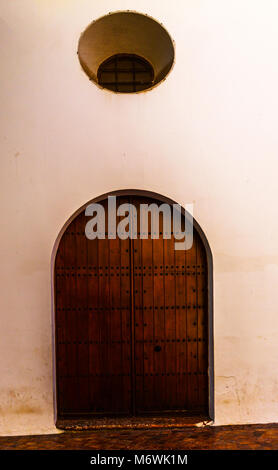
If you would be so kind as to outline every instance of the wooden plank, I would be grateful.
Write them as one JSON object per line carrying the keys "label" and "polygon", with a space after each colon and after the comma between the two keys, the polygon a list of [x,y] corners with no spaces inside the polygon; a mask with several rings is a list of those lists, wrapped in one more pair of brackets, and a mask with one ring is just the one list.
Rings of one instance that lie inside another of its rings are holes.
{"label": "wooden plank", "polygon": [[[176,291],[176,351],[177,373],[177,405],[178,409],[186,410],[187,405],[187,340],[186,342],[187,334],[186,309],[186,297],[187,279],[185,275],[186,262],[185,257],[185,250],[175,250],[175,263],[176,281],[175,285]],[[185,229],[183,225],[182,230]]]}
{"label": "wooden plank", "polygon": [[165,301],[165,338],[166,382],[165,386],[166,392],[166,405],[167,409],[171,410],[176,408],[176,364],[176,315],[175,308],[176,304],[175,293],[176,289],[175,282],[175,263],[174,240],[172,235],[170,239],[164,239],[164,279]]}
{"label": "wooden plank", "polygon": [[85,233],[85,226],[86,224],[84,212],[77,217],[75,222],[76,234],[76,263],[75,267],[76,271],[76,290],[75,294],[76,308],[76,337],[75,337],[77,352],[77,392],[76,399],[78,403],[78,408],[85,412],[90,410],[89,389],[89,373],[88,322],[88,276],[90,273],[88,269],[87,258],[87,239]]}
{"label": "wooden plank", "polygon": [[57,403],[58,409],[62,412],[64,412],[66,399],[65,378],[67,374],[66,335],[65,327],[66,321],[65,300],[64,296],[65,286],[64,253],[65,236],[63,236],[60,242],[55,261],[55,276],[54,280],[55,284],[55,324],[56,332],[55,330],[56,356],[56,375],[57,397]]}
{"label": "wooden plank", "polygon": [[[110,352],[109,342],[110,312],[110,294],[109,271],[109,241],[107,237],[104,239],[99,239],[98,246],[98,255],[99,263],[98,267],[99,285],[99,322],[100,326],[99,333],[99,372],[97,376],[100,386],[100,395],[97,397],[98,405],[97,411],[102,412],[106,411],[111,411],[112,403],[111,405],[110,388],[110,376],[109,372],[111,356]],[[106,213],[107,209],[107,199],[102,204]],[[104,228],[107,232],[107,227]]]}
{"label": "wooden plank", "polygon": [[[144,353],[144,328],[143,305],[143,289],[142,264],[142,241],[139,237],[140,231],[140,216],[137,219],[137,232],[138,238],[133,240],[131,245],[133,252],[133,273],[132,277],[133,289],[133,311],[134,319],[133,323],[134,327],[133,337],[134,345],[134,378],[133,385],[135,389],[134,398],[134,413],[136,414],[144,408],[144,359],[143,361]],[[139,214],[139,201],[137,200],[131,199],[132,203],[135,204],[137,210],[137,214]]]}
{"label": "wooden plank", "polygon": [[[130,239],[120,240],[120,259],[119,274],[121,285],[120,293],[121,297],[121,301],[120,305],[121,309],[121,333],[122,341],[121,345],[122,363],[122,387],[121,391],[122,407],[122,411],[131,415],[132,409],[132,373],[133,373],[131,364],[132,358],[131,330],[132,326],[131,311],[131,276],[130,267],[131,245]],[[118,200],[118,204],[129,203],[129,199],[123,197]]]}
{"label": "wooden plank", "polygon": [[198,332],[198,318],[196,304],[197,306],[197,276],[196,265],[197,261],[196,256],[196,240],[197,236],[194,231],[194,237],[192,249],[186,251],[186,272],[187,294],[187,363],[188,385],[187,395],[188,399],[187,407],[190,411],[198,408],[198,346],[197,340]]}
{"label": "wooden plank", "polygon": [[[164,263],[163,240],[162,234],[158,239],[153,239],[152,245],[153,247],[153,287],[154,309],[154,349],[162,348],[154,353],[154,369],[155,373],[154,382],[154,392],[155,406],[156,410],[165,409],[166,403],[166,374],[165,376],[166,371],[165,367],[166,363],[165,354],[166,354],[165,343],[165,307],[164,284]],[[162,214],[159,215],[160,222],[159,231],[162,232]]]}
{"label": "wooden plank", "polygon": [[101,393],[99,375],[101,372],[101,355],[99,346],[100,334],[100,313],[99,290],[99,268],[98,245],[99,241],[98,239],[92,240],[87,239],[87,255],[88,271],[90,274],[88,278],[88,325],[89,357],[89,385],[90,407],[90,411],[92,412],[97,410],[99,405],[98,402],[98,397]]}
{"label": "wooden plank", "polygon": [[207,412],[208,406],[208,331],[207,298],[207,266],[205,249],[199,237],[197,240],[197,300],[198,310],[197,308],[198,316],[198,389],[199,395],[198,400],[201,409]]}
{"label": "wooden plank", "polygon": [[[153,286],[153,241],[149,234],[147,239],[142,239],[141,248],[141,258],[142,262],[141,266],[142,286],[142,306],[143,324],[144,338],[143,342],[144,348],[144,379],[143,402],[143,410],[147,411],[151,411],[156,408],[155,395],[155,367],[154,358],[155,354],[154,347],[154,309]],[[139,203],[148,203],[148,200],[142,198]],[[151,226],[149,216],[149,232]]]}
{"label": "wooden plank", "polygon": [[[154,406],[154,371],[153,330],[154,326],[153,295],[153,281],[152,268],[153,264],[152,255],[152,241],[150,237],[147,239],[141,239],[141,252],[140,257],[141,263],[136,266],[134,263],[134,269],[137,269],[137,277],[141,283],[141,320],[139,324],[142,334],[143,347],[140,358],[143,363],[141,367],[143,371],[143,380],[141,392],[141,403],[142,409],[139,411],[145,411],[152,410]],[[138,210],[137,211],[139,216],[139,204],[142,204],[146,202],[143,198],[139,198],[137,205]]]}
{"label": "wooden plank", "polygon": [[66,322],[67,352],[67,377],[65,381],[65,388],[67,395],[67,409],[72,410],[77,410],[78,406],[76,396],[77,388],[75,379],[77,372],[77,348],[75,339],[76,337],[76,308],[77,306],[75,297],[76,289],[76,234],[75,236],[76,228],[75,219],[70,225],[69,229],[67,230],[64,250],[66,263],[65,264],[65,294]]}

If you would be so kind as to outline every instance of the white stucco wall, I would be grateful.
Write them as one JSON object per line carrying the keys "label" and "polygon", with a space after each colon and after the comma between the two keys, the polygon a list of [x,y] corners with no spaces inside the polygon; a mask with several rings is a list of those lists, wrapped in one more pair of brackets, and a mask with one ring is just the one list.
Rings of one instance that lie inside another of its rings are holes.
{"label": "white stucco wall", "polygon": [[[54,432],[52,389],[50,260],[54,242],[63,224],[72,213],[89,199],[114,189],[135,188],[158,192],[182,204],[194,202],[194,214],[208,238],[214,257],[215,397],[216,424],[273,422],[278,420],[278,368],[277,355],[278,333],[278,241],[277,192],[278,149],[277,115],[278,103],[278,4],[276,0],[171,0],[55,0],[0,0],[1,218],[0,308],[1,322],[0,361],[0,431],[2,435]],[[80,33],[93,20],[109,11],[129,9],[149,14],[164,24],[176,43],[176,63],[167,80],[150,92],[134,95],[115,95],[92,84],[81,69],[76,53]]]}

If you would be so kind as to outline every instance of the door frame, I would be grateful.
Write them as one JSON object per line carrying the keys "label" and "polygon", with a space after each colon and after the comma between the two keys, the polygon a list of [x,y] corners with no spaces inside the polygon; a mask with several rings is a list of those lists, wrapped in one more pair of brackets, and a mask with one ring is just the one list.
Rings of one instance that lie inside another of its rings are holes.
{"label": "door frame", "polygon": [[[54,420],[56,426],[58,417],[57,414],[57,385],[56,362],[56,343],[55,304],[55,262],[56,256],[61,239],[69,224],[90,204],[100,202],[108,198],[108,196],[141,196],[172,205],[177,203],[177,202],[163,195],[151,191],[134,189],[125,189],[107,192],[88,201],[75,211],[65,223],[59,233],[56,239],[52,250],[51,259],[51,306],[52,328],[52,362],[53,384]],[[208,279],[208,382],[208,408],[210,420],[214,421],[215,417],[214,377],[214,333],[213,310],[213,261],[212,252],[205,234],[195,218],[193,218],[193,225],[200,237],[204,245],[206,254]],[[187,211],[181,206],[181,212],[186,217]]]}

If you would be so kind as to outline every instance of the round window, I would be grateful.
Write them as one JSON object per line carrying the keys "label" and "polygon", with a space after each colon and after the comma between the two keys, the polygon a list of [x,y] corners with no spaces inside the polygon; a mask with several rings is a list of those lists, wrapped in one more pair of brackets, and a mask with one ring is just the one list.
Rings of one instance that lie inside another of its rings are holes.
{"label": "round window", "polygon": [[82,34],[79,41],[78,52],[80,62],[84,70],[91,80],[103,88],[119,93],[134,93],[149,89],[161,82],[169,72],[174,62],[174,49],[173,42],[168,33],[162,25],[148,16],[130,11],[122,11],[109,14],[91,23]]}

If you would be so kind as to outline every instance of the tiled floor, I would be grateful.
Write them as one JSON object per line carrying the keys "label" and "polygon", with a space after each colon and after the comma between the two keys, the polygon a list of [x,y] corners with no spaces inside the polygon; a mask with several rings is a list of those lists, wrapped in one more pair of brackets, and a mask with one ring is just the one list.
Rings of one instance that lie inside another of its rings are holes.
{"label": "tiled floor", "polygon": [[182,428],[126,429],[102,429],[77,432],[67,431],[61,434],[54,435],[11,437],[0,437],[0,449],[62,449],[66,450],[71,449],[83,450],[88,449],[99,449],[104,450],[109,449],[118,450],[123,449],[146,450],[156,450],[165,449],[169,450],[218,449],[278,449],[278,424],[268,424],[266,425],[246,425],[213,427],[209,426],[201,427],[186,426]]}

